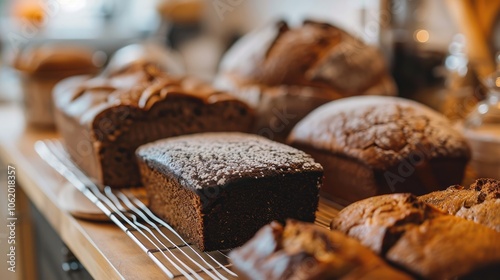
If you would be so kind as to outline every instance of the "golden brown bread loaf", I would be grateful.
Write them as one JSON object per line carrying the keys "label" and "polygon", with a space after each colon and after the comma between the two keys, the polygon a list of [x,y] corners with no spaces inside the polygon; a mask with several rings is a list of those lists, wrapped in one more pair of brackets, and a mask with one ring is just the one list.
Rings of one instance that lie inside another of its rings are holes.
{"label": "golden brown bread loaf", "polygon": [[113,187],[139,186],[141,182],[138,168],[134,153],[138,146],[163,138],[191,133],[217,131],[246,131],[250,129],[253,119],[253,113],[246,104],[195,79],[173,77],[161,71],[156,65],[148,64],[132,64],[107,76],[102,76],[91,79],[81,76],[68,79],[60,83],[54,91],[54,97],[56,104],[56,117],[58,128],[66,144],[67,149],[72,158],[87,174],[101,183]]}
{"label": "golden brown bread loaf", "polygon": [[253,239],[240,248],[233,250],[230,255],[233,264],[240,278],[257,280],[266,279],[301,279],[305,280],[320,279],[340,279],[344,280],[367,279],[413,279],[412,277],[392,268],[371,251],[354,240],[337,231],[331,231],[313,224],[300,222],[289,219],[284,227],[275,221],[260,230]]}
{"label": "golden brown bread loaf", "polygon": [[500,232],[500,180],[486,179],[479,179],[474,183],[468,187],[464,187],[459,185],[452,186],[445,190],[433,192],[419,197],[419,200],[434,206],[450,214],[470,220],[484,225]]}
{"label": "golden brown bread loaf", "polygon": [[246,35],[229,50],[222,61],[220,71],[215,82],[216,86],[228,91],[247,101],[255,107],[257,114],[257,122],[253,132],[282,142],[296,123],[315,108],[329,101],[348,96],[369,94],[394,95],[396,91],[392,79],[388,74],[383,58],[376,48],[367,45],[341,29],[329,24],[311,21],[305,21],[302,26],[294,28],[288,26],[283,20],[274,24]]}
{"label": "golden brown bread loaf", "polygon": [[314,111],[296,125],[288,139],[288,143],[312,155],[325,168],[325,179],[322,191],[323,195],[344,205],[372,196],[396,192],[409,192],[420,195],[436,190],[440,190],[462,181],[465,167],[470,157],[470,150],[464,138],[452,128],[450,122],[442,115],[419,103],[401,98],[377,96],[357,96],[334,101],[324,105]]}
{"label": "golden brown bread loaf", "polygon": [[352,204],[341,211],[331,224],[332,229],[339,230],[356,239],[384,257],[390,262],[425,279],[497,279],[500,272],[500,233],[484,226],[443,212],[418,200],[418,198],[410,194],[393,194],[369,198]]}

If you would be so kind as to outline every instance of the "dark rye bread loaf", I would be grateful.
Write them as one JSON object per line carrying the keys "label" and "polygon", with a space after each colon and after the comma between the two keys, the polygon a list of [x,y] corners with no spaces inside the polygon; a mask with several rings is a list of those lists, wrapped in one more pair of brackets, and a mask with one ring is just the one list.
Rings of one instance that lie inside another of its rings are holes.
{"label": "dark rye bread loaf", "polygon": [[470,150],[464,138],[452,128],[450,123],[445,117],[425,106],[410,100],[394,97],[368,96],[363,97],[352,97],[334,101],[319,108],[298,123],[288,138],[288,143],[312,155],[325,168],[325,179],[322,195],[344,205],[358,200],[377,195],[396,192],[409,192],[420,195],[436,190],[440,190],[462,181],[465,167],[470,157]]}
{"label": "dark rye bread loaf", "polygon": [[112,73],[108,76],[89,79],[85,77],[71,78],[60,83],[54,92],[57,126],[64,140],[68,151],[74,161],[89,175],[105,185],[118,188],[140,185],[140,177],[134,153],[137,147],[143,144],[168,137],[199,132],[218,131],[246,131],[250,129],[253,119],[253,113],[246,104],[224,93],[216,91],[209,86],[193,79],[172,77],[162,72],[154,65],[137,63]]}
{"label": "dark rye bread loaf", "polygon": [[332,100],[355,95],[395,95],[396,91],[392,78],[388,74],[383,57],[375,47],[367,45],[345,31],[333,25],[307,20],[301,26],[289,27],[285,21],[280,21],[250,33],[237,42],[227,53],[222,60],[220,70],[215,82],[217,86],[234,94],[253,105],[257,114],[257,121],[254,129],[255,133],[283,142],[295,124],[317,107]]}
{"label": "dark rye bread loaf", "polygon": [[459,185],[452,186],[445,190],[433,192],[419,197],[419,200],[434,206],[450,214],[470,220],[484,225],[500,232],[500,181],[493,179],[479,179],[467,188]]}
{"label": "dark rye bread loaf", "polygon": [[261,227],[274,220],[284,221],[289,218],[313,222],[318,204],[318,195],[322,177],[322,168],[308,155],[291,147],[271,141],[259,136],[239,133],[207,133],[165,139],[140,147],[137,152],[142,178],[148,194],[151,210],[172,225],[177,231],[202,250],[210,250],[233,248],[241,245],[252,237]]}
{"label": "dark rye bread loaf", "polygon": [[497,279],[500,274],[500,233],[481,225],[443,212],[418,200],[418,198],[410,194],[392,194],[370,198],[354,203],[343,209],[330,225],[332,229],[339,230],[356,239],[384,257],[390,262],[424,279]]}
{"label": "dark rye bread loaf", "polygon": [[412,277],[392,268],[370,250],[354,239],[350,238],[338,231],[329,231],[328,229],[311,224],[288,220],[285,226],[275,222],[264,227],[248,242],[240,248],[233,250],[230,254],[231,261],[240,278],[260,280],[297,279],[307,280],[318,279],[340,279],[344,280],[367,279],[413,279]]}

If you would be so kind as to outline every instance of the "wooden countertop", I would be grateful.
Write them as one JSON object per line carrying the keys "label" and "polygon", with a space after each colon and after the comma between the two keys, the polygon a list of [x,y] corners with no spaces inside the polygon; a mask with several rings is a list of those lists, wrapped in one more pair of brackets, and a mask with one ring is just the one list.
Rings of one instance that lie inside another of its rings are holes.
{"label": "wooden countertop", "polygon": [[[61,238],[92,276],[97,279],[168,279],[161,269],[117,226],[112,223],[86,221],[72,217],[57,200],[65,188],[73,187],[68,182],[40,158],[34,149],[35,142],[39,140],[55,138],[59,137],[56,132],[37,130],[26,126],[22,110],[19,105],[11,104],[0,104],[0,132],[0,157],[4,162],[15,166],[17,173],[17,185],[21,187],[32,202],[46,218]],[[324,201],[319,204],[322,211],[318,212],[318,220],[325,224],[336,211],[331,205]]]}
{"label": "wooden countertop", "polygon": [[58,197],[64,187],[69,187],[66,180],[43,161],[34,150],[34,143],[38,140],[58,137],[57,133],[53,132],[39,131],[26,127],[23,114],[19,105],[11,104],[1,104],[0,109],[0,132],[0,156],[4,162],[15,166],[17,173],[17,185],[21,187],[32,202],[46,218],[61,238],[94,278],[99,279],[164,279],[168,278],[145,253],[114,224],[91,222],[77,219],[61,208],[58,202]]}

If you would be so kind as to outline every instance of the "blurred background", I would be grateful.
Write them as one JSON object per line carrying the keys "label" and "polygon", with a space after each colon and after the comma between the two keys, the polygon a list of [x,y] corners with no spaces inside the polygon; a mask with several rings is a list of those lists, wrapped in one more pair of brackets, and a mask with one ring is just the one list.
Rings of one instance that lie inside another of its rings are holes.
{"label": "blurred background", "polygon": [[[369,43],[380,47],[388,62],[399,89],[400,95],[415,98],[428,98],[429,90],[436,90],[443,86],[448,71],[453,71],[469,62],[463,60],[467,41],[455,19],[458,15],[450,9],[450,1],[440,0],[382,0],[378,1],[356,0],[347,2],[338,0],[313,0],[309,1],[293,0],[251,0],[226,1],[220,0],[0,0],[0,39],[2,63],[0,93],[3,99],[20,97],[15,79],[10,68],[17,52],[32,45],[49,42],[69,42],[88,46],[98,51],[103,64],[115,50],[130,43],[153,40],[171,47],[182,57],[187,72],[208,80],[213,78],[222,55],[235,40],[247,32],[278,19],[286,19],[297,24],[308,18],[318,19],[333,23]],[[493,1],[475,1],[486,7],[478,7],[478,12],[489,11],[489,15],[481,17],[489,42],[494,50],[500,49],[500,26]],[[446,56],[454,56],[445,64]]]}
{"label": "blurred background", "polygon": [[[212,82],[218,72],[223,55],[237,40],[249,32],[281,19],[298,26],[307,18],[334,24],[380,50],[397,87],[397,95],[417,100],[434,108],[453,120],[461,121],[487,96],[488,86],[482,81],[497,68],[500,46],[500,0],[272,0],[0,0],[0,103],[22,102],[24,92],[50,91],[57,81],[71,74],[97,74],[110,64],[111,58],[117,50],[134,43],[153,44],[169,50],[169,58],[175,58],[179,71]],[[85,279],[89,277],[60,240],[44,240],[35,241],[43,252],[61,248],[64,267],[60,270],[61,252],[54,252],[52,256],[38,260],[41,279]],[[48,81],[44,69],[30,50],[46,45],[59,46],[50,50],[66,57],[64,64],[54,60],[46,67],[59,70]],[[36,217],[38,238],[56,236],[41,217]],[[500,93],[485,108],[497,107],[497,116],[500,109]],[[86,62],[83,58],[88,56],[91,65],[79,72],[71,72]],[[127,60],[128,52],[118,56],[120,60]],[[41,84],[37,79],[43,76],[45,80]],[[50,102],[50,100],[39,100],[33,102]]]}

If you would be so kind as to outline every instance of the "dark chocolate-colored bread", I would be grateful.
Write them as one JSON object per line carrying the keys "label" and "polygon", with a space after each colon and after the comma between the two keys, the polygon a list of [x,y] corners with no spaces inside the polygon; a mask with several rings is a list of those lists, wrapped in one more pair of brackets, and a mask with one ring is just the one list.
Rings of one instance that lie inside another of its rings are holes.
{"label": "dark chocolate-colored bread", "polygon": [[253,113],[246,104],[229,95],[215,90],[209,86],[193,79],[172,77],[160,71],[154,64],[132,64],[125,68],[111,73],[107,76],[90,79],[83,77],[71,78],[60,83],[54,92],[56,107],[56,117],[58,128],[66,144],[66,148],[73,159],[88,175],[111,187],[127,187],[140,185],[140,177],[134,153],[136,148],[143,144],[167,137],[200,132],[217,131],[248,131],[252,125]]}
{"label": "dark chocolate-colored bread", "polygon": [[409,192],[420,195],[436,190],[441,190],[451,185],[461,183],[466,165],[470,157],[470,150],[464,138],[456,131],[445,117],[425,106],[416,102],[396,97],[364,96],[346,98],[323,105],[298,123],[288,138],[288,143],[311,154],[325,169],[325,182],[321,194],[344,205],[372,196],[396,192]]}
{"label": "dark chocolate-colored bread", "polygon": [[239,133],[205,133],[160,140],[140,147],[137,152],[142,179],[147,191],[151,210],[171,224],[180,234],[203,250],[214,250],[238,247],[247,241],[263,226],[274,220],[283,221],[289,218],[313,222],[317,208],[322,177],[322,168],[308,155],[291,147],[254,135]]}
{"label": "dark chocolate-colored bread", "polygon": [[320,279],[413,279],[413,278],[387,265],[381,258],[352,238],[346,236],[338,231],[332,231],[309,223],[287,220],[285,227],[275,221],[263,228],[248,242],[240,248],[233,250],[229,256],[240,278],[257,280],[266,279],[270,280],[277,279],[301,279],[305,280]]}
{"label": "dark chocolate-colored bread", "polygon": [[500,272],[500,233],[481,225],[443,212],[418,200],[418,198],[410,194],[393,194],[369,198],[352,204],[341,211],[331,224],[332,229],[339,230],[356,239],[384,257],[390,262],[424,279],[497,279]]}
{"label": "dark chocolate-colored bread", "polygon": [[452,215],[455,215],[484,225],[500,232],[500,181],[493,179],[479,179],[468,187],[458,186],[460,185],[452,186],[445,190],[433,192],[423,196],[419,197],[419,200],[434,206]]}
{"label": "dark chocolate-colored bread", "polygon": [[317,107],[329,101],[348,96],[373,94],[394,95],[396,91],[392,79],[388,74],[383,57],[377,49],[364,43],[338,27],[325,23],[306,21],[300,26],[291,28],[284,21],[280,21],[245,36],[230,49],[222,60],[221,69],[216,79],[215,84],[247,101],[255,107],[257,114],[256,133],[282,142],[296,123]]}

